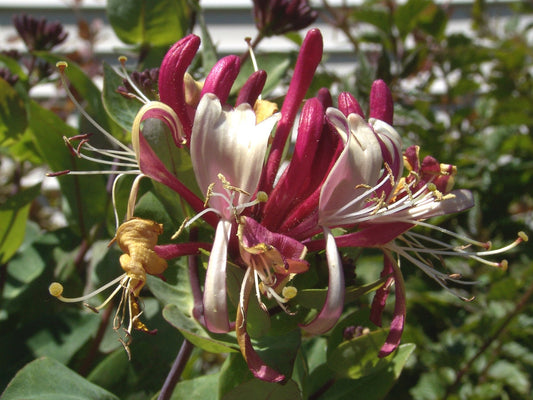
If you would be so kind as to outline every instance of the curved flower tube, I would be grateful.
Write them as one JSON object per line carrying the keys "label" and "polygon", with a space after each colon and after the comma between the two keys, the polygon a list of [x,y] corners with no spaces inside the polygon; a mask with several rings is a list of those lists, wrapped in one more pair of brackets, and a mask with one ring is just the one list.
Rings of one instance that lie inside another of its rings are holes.
{"label": "curved flower tube", "polygon": [[343,264],[335,242],[335,238],[330,230],[326,227],[323,228],[326,242],[326,253],[328,268],[328,290],[325,303],[317,316],[310,322],[300,327],[311,334],[320,334],[329,331],[337,322],[342,312],[344,304],[344,295],[345,289]]}
{"label": "curved flower tube", "polygon": [[208,93],[202,97],[196,112],[191,141],[191,157],[197,181],[201,189],[206,195],[206,202],[211,206],[208,210],[216,212],[221,218],[217,226],[212,251],[209,259],[204,292],[204,305],[205,321],[208,329],[214,332],[227,332],[230,328],[227,312],[226,295],[226,275],[227,253],[234,219],[247,205],[258,184],[267,147],[269,135],[279,118],[279,113],[256,124],[256,115],[246,102],[233,109],[223,109],[219,100],[215,95]]}

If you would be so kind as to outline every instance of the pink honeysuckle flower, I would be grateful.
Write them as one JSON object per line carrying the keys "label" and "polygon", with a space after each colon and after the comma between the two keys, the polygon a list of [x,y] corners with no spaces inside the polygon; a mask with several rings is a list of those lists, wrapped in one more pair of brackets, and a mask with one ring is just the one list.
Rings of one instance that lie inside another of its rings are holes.
{"label": "pink honeysuckle flower", "polygon": [[[205,281],[202,305],[194,308],[195,315],[211,332],[227,332],[231,327],[227,314],[226,293],[226,264],[229,256],[246,270],[257,288],[256,292],[275,299],[282,307],[290,294],[283,293],[286,283],[294,273],[303,272],[305,248],[298,240],[275,229],[270,230],[263,223],[263,211],[260,202],[265,202],[274,187],[271,178],[277,174],[281,159],[281,152],[287,140],[296,115],[322,55],[322,38],[319,30],[311,30],[305,38],[281,113],[270,116],[276,110],[267,102],[258,99],[267,75],[262,70],[252,74],[238,95],[236,108],[232,108],[225,103],[239,68],[238,59],[231,55],[218,62],[202,84],[191,84],[184,71],[197,47],[196,40],[189,37],[182,40],[172,47],[162,64],[159,80],[161,102],[152,102],[139,113],[135,130],[139,139],[139,160],[148,159],[149,166],[157,166],[149,173],[180,194],[189,194],[174,181],[180,178],[156,161],[157,152],[146,136],[154,118],[166,125],[177,147],[189,148],[196,180],[200,189],[206,196],[205,205],[199,206],[197,199],[192,196],[182,196],[198,214],[184,225],[188,226],[201,217],[216,228]],[[264,380],[279,381],[285,377],[264,364],[250,345],[246,332],[246,318],[247,296],[242,296],[237,318],[243,321],[236,328],[241,349],[254,375]],[[323,139],[323,143],[334,143],[333,150],[317,151],[316,161],[327,159],[319,165],[332,166],[337,140]],[[309,113],[319,126],[319,138],[325,132],[334,139],[331,129],[325,129],[324,111],[322,106]],[[318,205],[318,195],[298,214],[312,221]],[[279,121],[266,165],[265,164],[268,140],[274,124]],[[295,228],[306,235],[318,231],[312,224],[304,230],[295,221],[287,229]],[[283,213],[270,220],[279,228],[290,207],[285,204]],[[317,193],[317,187],[327,174],[325,170],[320,179],[312,182],[306,194]],[[248,277],[244,280],[241,292],[247,292]],[[279,269],[278,260],[283,260],[288,269]],[[167,246],[163,248],[168,255],[172,253],[171,244]],[[302,250],[296,255],[290,252],[294,247]],[[293,175],[288,181],[294,186],[296,182]],[[178,49],[185,49],[185,56],[180,56]],[[197,277],[193,292],[198,293]],[[172,70],[173,63],[177,64],[177,72]],[[268,249],[264,255],[259,249]]]}
{"label": "pink honeysuckle flower", "polygon": [[[456,274],[448,275],[435,270],[430,263],[423,258],[424,253],[438,257],[445,255],[468,257],[498,267],[506,268],[506,262],[494,263],[488,261],[482,257],[502,253],[528,238],[523,234],[509,246],[492,251],[467,251],[467,247],[473,244],[487,249],[487,244],[477,242],[424,222],[428,218],[461,212],[473,206],[473,195],[467,190],[451,190],[456,170],[454,166],[438,163],[433,157],[426,157],[421,164],[418,160],[419,148],[412,146],[405,151],[403,158],[409,172],[406,177],[402,177],[401,148],[401,138],[392,126],[392,98],[388,89],[382,81],[376,81],[372,88],[370,106],[370,119],[366,122],[359,106],[351,96],[346,94],[339,96],[340,111],[329,108],[326,113],[328,119],[343,140],[344,149],[321,188],[318,224],[324,228],[325,239],[316,247],[321,249],[325,245],[329,263],[330,287],[343,287],[343,278],[336,247],[377,247],[383,249],[385,258],[382,276],[389,278],[377,292],[372,307],[371,320],[381,327],[381,316],[391,284],[396,283],[396,303],[390,332],[379,354],[381,358],[395,350],[399,344],[405,320],[405,291],[398,261],[394,257],[394,253],[412,262],[446,288],[446,283],[450,281],[461,283]],[[334,323],[331,313],[340,315],[342,296],[328,293],[326,303],[317,318],[303,328],[315,333],[321,333],[331,328]],[[410,231],[416,224],[438,230],[466,243],[465,247],[452,246]],[[353,232],[332,238],[331,227],[344,227]],[[313,241],[305,242],[310,250],[315,250]],[[439,245],[437,250],[430,246]]]}

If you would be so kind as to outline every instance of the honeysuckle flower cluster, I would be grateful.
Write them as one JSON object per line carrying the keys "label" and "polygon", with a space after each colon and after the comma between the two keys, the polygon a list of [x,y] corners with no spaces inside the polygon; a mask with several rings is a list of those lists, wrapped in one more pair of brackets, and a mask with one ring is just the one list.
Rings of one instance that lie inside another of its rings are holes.
{"label": "honeysuckle flower cluster", "polygon": [[[240,59],[235,56],[224,57],[214,66],[203,82],[197,82],[186,72],[201,44],[198,36],[190,35],[180,40],[169,50],[160,67],[158,80],[159,100],[150,100],[136,89],[132,95],[144,103],[133,123],[132,132],[133,150],[121,143],[121,150],[99,152],[113,160],[105,161],[115,166],[113,174],[133,173],[141,177],[146,176],[173,189],[196,213],[182,223],[185,230],[202,219],[214,230],[212,243],[186,242],[156,246],[150,241],[150,249],[164,259],[196,254],[201,247],[210,251],[202,295],[198,282],[191,278],[196,303],[192,314],[212,333],[223,333],[235,329],[239,346],[253,374],[264,381],[281,382],[285,376],[264,363],[254,349],[247,328],[248,301],[254,294],[263,310],[268,311],[266,299],[271,299],[288,314],[292,314],[291,301],[299,291],[290,283],[295,275],[304,273],[314,266],[305,258],[308,252],[325,252],[329,274],[326,300],[321,309],[301,324],[301,329],[313,335],[327,332],[335,325],[343,311],[345,287],[343,265],[339,250],[343,247],[371,247],[383,249],[384,257],[382,276],[386,283],[377,290],[372,307],[372,321],[381,326],[381,315],[391,287],[395,283],[395,308],[390,332],[379,356],[389,355],[399,344],[405,318],[405,291],[398,259],[403,257],[416,265],[442,285],[459,280],[459,276],[444,274],[432,266],[432,258],[448,255],[465,257],[489,263],[484,257],[502,252],[526,239],[525,234],[505,248],[493,251],[487,249],[488,245],[467,239],[424,222],[428,218],[463,211],[473,206],[473,196],[466,190],[452,190],[456,168],[428,157],[419,162],[419,149],[415,146],[403,151],[401,138],[393,127],[393,105],[391,93],[383,81],[376,81],[372,86],[368,119],[353,96],[347,92],[338,95],[336,108],[328,90],[323,89],[314,97],[303,101],[322,57],[322,35],[315,29],[308,32],[303,42],[288,90],[280,110],[273,103],[260,99],[267,75],[263,70],[254,72],[239,91],[234,105],[229,104],[229,94],[240,70]],[[228,315],[226,271],[229,262],[242,268],[244,273],[235,317]],[[173,154],[189,154],[201,196],[188,187],[172,163]],[[464,242],[464,246],[446,244],[410,231],[416,225],[431,227]],[[299,112],[297,135],[293,150],[283,170],[284,151]],[[66,140],[75,155],[88,157],[83,151],[99,151],[88,144],[88,137],[78,138],[82,140],[76,149]],[[128,209],[127,224],[134,214],[136,192],[134,183]],[[485,249],[476,253],[468,248],[474,244]],[[505,268],[505,262],[491,264]]]}

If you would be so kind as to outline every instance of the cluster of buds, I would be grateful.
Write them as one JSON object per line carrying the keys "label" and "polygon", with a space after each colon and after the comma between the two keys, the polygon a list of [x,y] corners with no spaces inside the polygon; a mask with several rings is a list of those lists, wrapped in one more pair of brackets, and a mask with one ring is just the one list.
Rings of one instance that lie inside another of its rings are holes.
{"label": "cluster of buds", "polygon": [[[392,284],[396,285],[396,300],[391,330],[378,355],[387,356],[399,346],[405,319],[405,290],[398,257],[408,259],[446,288],[448,282],[459,282],[460,276],[444,274],[432,266],[432,257],[438,259],[445,255],[460,256],[504,268],[505,262],[493,263],[485,258],[508,250],[527,238],[524,234],[507,247],[489,251],[488,246],[428,224],[427,218],[460,212],[473,206],[473,195],[465,190],[452,190],[455,168],[428,157],[419,163],[417,146],[403,151],[401,138],[394,128],[392,95],[383,80],[374,82],[370,95],[368,118],[351,93],[343,92],[336,98],[336,107],[327,88],[302,103],[322,57],[323,42],[320,31],[313,29],[305,37],[285,99],[279,111],[276,105],[260,98],[266,79],[265,71],[255,71],[240,89],[234,104],[229,104],[229,94],[240,71],[240,57],[228,56],[218,61],[202,83],[197,82],[186,72],[200,46],[200,39],[193,34],[181,39],[167,53],[160,67],[158,80],[159,100],[153,101],[134,88],[143,104],[132,126],[133,151],[107,134],[121,150],[100,150],[101,158],[92,158],[83,151],[98,152],[84,136],[76,149],[66,140],[74,154],[115,167],[108,174],[137,174],[128,206],[127,220],[118,231],[133,218],[138,180],[146,176],[174,190],[196,213],[181,225],[184,230],[201,219],[214,230],[212,243],[182,242],[156,246],[153,240],[147,248],[163,260],[195,254],[202,248],[210,251],[203,292],[195,274],[190,275],[195,304],[191,314],[212,333],[223,333],[235,329],[241,351],[252,373],[258,378],[273,382],[284,381],[286,377],[264,362],[254,350],[247,328],[248,304],[254,293],[261,308],[267,312],[272,304],[291,315],[291,301],[299,293],[291,279],[314,267],[306,259],[307,252],[325,252],[329,272],[327,295],[322,308],[303,321],[300,328],[310,334],[322,334],[334,327],[343,312],[345,288],[343,264],[338,247],[380,248],[384,255],[383,277],[385,284],[377,291],[372,307],[372,321],[381,326],[381,315]],[[235,319],[229,315],[226,273],[229,261],[244,270]],[[175,168],[174,160],[184,154],[190,156],[196,183],[204,195],[200,197],[184,183],[188,178]],[[463,242],[458,246],[437,241],[410,231],[417,225],[433,228]],[[299,112],[297,138],[287,167],[282,169],[285,148]],[[129,325],[135,327],[139,313],[134,313]],[[147,274],[154,273],[146,265],[140,264]],[[471,250],[472,246],[481,246],[481,251]],[[128,287],[134,294],[139,295],[135,287]],[[146,237],[144,230],[136,238]]]}
{"label": "cluster of buds", "polygon": [[0,68],[0,78],[6,81],[11,86],[15,85],[18,80],[19,80],[19,76],[15,74],[12,74],[10,70],[6,68]]}
{"label": "cluster of buds", "polygon": [[[137,98],[136,90],[140,89],[143,94],[148,98],[152,100],[158,100],[158,92],[157,87],[159,72],[159,68],[152,68],[140,72],[138,71],[133,71],[128,78],[123,78],[123,86],[119,86],[117,89],[118,93],[127,98]],[[125,62],[125,59],[121,58],[121,62]]]}
{"label": "cluster of buds", "polygon": [[61,24],[58,22],[49,22],[44,18],[37,19],[31,16],[24,14],[13,16],[13,23],[18,33],[30,51],[35,51],[50,50],[65,41],[68,35]]}
{"label": "cluster of buds", "polygon": [[312,24],[318,18],[318,13],[310,7],[307,0],[253,0],[254,5],[253,12],[256,26],[262,36],[266,37],[283,34],[288,32],[301,30]]}

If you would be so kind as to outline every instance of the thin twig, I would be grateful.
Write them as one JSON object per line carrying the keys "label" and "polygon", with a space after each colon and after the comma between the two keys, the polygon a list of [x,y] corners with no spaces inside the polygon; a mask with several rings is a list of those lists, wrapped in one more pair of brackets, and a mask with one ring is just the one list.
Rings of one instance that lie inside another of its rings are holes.
{"label": "thin twig", "polygon": [[173,392],[176,385],[177,384],[194,348],[194,345],[185,338],[177,356],[165,381],[158,397],[158,400],[167,400],[171,398]]}

